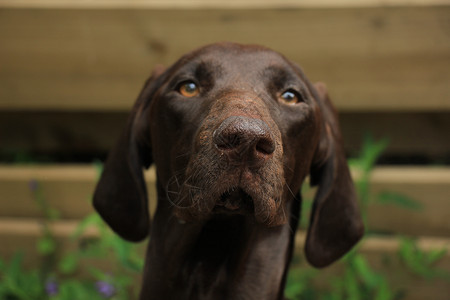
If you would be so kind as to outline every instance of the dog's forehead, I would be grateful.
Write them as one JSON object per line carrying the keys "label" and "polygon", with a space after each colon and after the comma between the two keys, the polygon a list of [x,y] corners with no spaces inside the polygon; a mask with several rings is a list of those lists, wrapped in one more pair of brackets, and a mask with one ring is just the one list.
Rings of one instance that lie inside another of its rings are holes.
{"label": "dog's forehead", "polygon": [[206,48],[199,52],[195,54],[196,58],[203,59],[214,59],[220,61],[234,63],[250,62],[254,64],[266,64],[271,62],[276,63],[282,64],[286,63],[286,59],[279,53],[269,49],[257,46],[241,46],[239,47],[212,47]]}
{"label": "dog's forehead", "polygon": [[236,75],[240,73],[260,73],[265,70],[271,68],[283,69],[290,72],[295,72],[290,61],[286,59],[283,55],[270,49],[259,46],[253,46],[234,44],[217,44],[205,47],[193,52],[189,55],[181,60],[187,68],[202,65],[206,65],[215,70]]}

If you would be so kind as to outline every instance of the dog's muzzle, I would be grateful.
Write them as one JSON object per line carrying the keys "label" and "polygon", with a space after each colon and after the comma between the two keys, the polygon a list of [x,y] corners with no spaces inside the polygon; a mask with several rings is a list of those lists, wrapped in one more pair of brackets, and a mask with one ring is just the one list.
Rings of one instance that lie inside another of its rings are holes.
{"label": "dog's muzzle", "polygon": [[275,150],[275,143],[269,128],[267,124],[263,120],[242,116],[230,116],[222,122],[213,134],[213,142],[221,155],[225,155],[229,164],[236,165],[247,163],[251,166],[259,166],[272,157]]}

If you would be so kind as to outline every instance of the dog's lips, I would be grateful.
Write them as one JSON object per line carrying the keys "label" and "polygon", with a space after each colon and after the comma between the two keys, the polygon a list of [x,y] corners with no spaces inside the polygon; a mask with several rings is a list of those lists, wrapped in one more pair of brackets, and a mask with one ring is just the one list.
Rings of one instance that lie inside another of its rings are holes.
{"label": "dog's lips", "polygon": [[227,211],[225,212],[246,213],[250,213],[254,211],[253,198],[240,187],[233,187],[224,192],[217,201],[214,209],[216,212],[220,212]]}

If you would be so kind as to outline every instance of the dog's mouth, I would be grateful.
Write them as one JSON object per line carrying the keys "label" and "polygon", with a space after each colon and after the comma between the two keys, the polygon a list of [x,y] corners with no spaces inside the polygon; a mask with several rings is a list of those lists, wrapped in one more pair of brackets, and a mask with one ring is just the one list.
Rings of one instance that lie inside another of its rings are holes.
{"label": "dog's mouth", "polygon": [[254,204],[252,196],[251,196],[240,187],[233,187],[224,192],[220,197],[216,203],[214,208],[214,212],[219,213],[237,213],[246,214],[254,212]]}

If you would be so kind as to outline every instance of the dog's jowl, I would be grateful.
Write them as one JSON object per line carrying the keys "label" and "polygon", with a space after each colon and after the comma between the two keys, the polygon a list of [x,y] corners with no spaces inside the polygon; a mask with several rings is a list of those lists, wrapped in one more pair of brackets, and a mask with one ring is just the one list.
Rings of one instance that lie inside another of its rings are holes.
{"label": "dog's jowl", "polygon": [[[94,196],[94,206],[103,218],[116,233],[127,240],[139,241],[150,235],[140,299],[284,299],[283,291],[289,263],[292,255],[301,202],[300,188],[306,176],[310,175],[311,185],[318,185],[305,244],[305,256],[313,266],[324,267],[341,257],[362,237],[363,227],[352,182],[344,153],[337,115],[330,101],[324,83],[311,84],[299,67],[278,53],[263,47],[223,43],[207,46],[185,55],[167,69],[157,68],[147,81],[136,102],[121,136],[109,155]],[[155,214],[150,219],[143,170],[152,164],[156,165],[158,202]]]}

